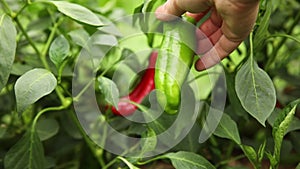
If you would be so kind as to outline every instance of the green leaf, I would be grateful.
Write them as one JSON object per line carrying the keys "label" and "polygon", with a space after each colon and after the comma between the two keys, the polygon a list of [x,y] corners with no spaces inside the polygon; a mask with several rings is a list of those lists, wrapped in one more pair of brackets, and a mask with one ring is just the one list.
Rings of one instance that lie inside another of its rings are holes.
{"label": "green leaf", "polygon": [[39,120],[36,126],[36,130],[38,134],[41,141],[47,140],[48,139],[52,137],[57,134],[59,130],[59,126],[58,122],[54,119],[43,119]]}
{"label": "green leaf", "polygon": [[[176,116],[172,116],[168,114],[165,113],[160,116],[159,118],[155,119],[154,113],[150,113],[146,114],[145,112],[145,118],[148,119],[149,122],[151,118],[151,122],[146,125],[150,127],[155,131],[155,132],[157,135],[161,133],[166,132],[167,130],[173,123],[176,119]],[[149,112],[151,112],[150,110]],[[168,132],[167,134],[169,134]]]}
{"label": "green leaf", "polygon": [[22,138],[12,147],[10,149],[7,153],[4,159],[4,164],[5,168],[10,169],[41,169],[45,168],[45,159],[43,147],[38,135],[35,131],[29,130],[31,131],[26,132]]}
{"label": "green leaf", "polygon": [[70,46],[66,38],[62,35],[61,35],[57,37],[52,43],[49,50],[49,55],[51,60],[56,66],[58,68],[62,65],[63,61],[67,58],[68,55],[70,50]]}
{"label": "green leaf", "polygon": [[162,156],[168,158],[171,160],[173,166],[177,169],[214,169],[215,167],[208,161],[203,157],[197,154],[190,152],[178,151],[180,152],[173,153],[169,153]]}
{"label": "green leaf", "polygon": [[64,1],[48,1],[51,3],[55,5],[60,12],[73,19],[80,22],[94,26],[101,26],[103,25],[98,16],[88,9],[80,5]]}
{"label": "green leaf", "polygon": [[[103,54],[104,56],[101,60],[99,64],[98,64],[101,70],[107,70],[112,69],[115,65],[120,59],[122,55],[122,50],[118,47],[114,47],[110,49],[106,55]],[[95,52],[92,51],[94,55]],[[106,52],[100,51],[104,53]]]}
{"label": "green leaf", "polygon": [[[144,5],[144,3],[141,4],[134,8],[134,10],[133,14],[137,14],[141,13]],[[133,20],[135,21],[135,17]]]}
{"label": "green leaf", "polygon": [[293,119],[288,128],[289,129],[287,129],[285,134],[286,134],[292,131],[299,130],[300,130],[300,120],[297,118],[293,118]]}
{"label": "green leaf", "polygon": [[[277,130],[280,124],[291,110],[293,107],[294,106],[300,103],[300,99],[299,99],[292,102],[283,109],[282,110],[276,109],[275,110],[268,119],[268,123],[272,126],[274,133]],[[287,127],[286,131],[284,135],[292,131],[299,130],[300,128],[300,122],[299,118],[294,117],[290,123],[288,129]]]}
{"label": "green leaf", "polygon": [[141,64],[137,58],[139,58],[139,57],[135,52],[130,49],[126,48],[124,48],[123,47],[122,52],[120,60],[124,60],[123,63],[125,64],[135,72],[139,72],[141,68],[144,65],[141,65]]}
{"label": "green leaf", "polygon": [[133,15],[133,23],[136,23],[139,18],[141,18],[140,12],[141,14],[142,12],[142,10],[144,6],[144,4],[142,4],[138,6],[134,9],[134,12],[132,13],[137,15]]}
{"label": "green leaf", "polygon": [[34,68],[34,67],[28,64],[23,64],[19,62],[15,62],[12,67],[11,74],[14,75],[20,76],[27,72],[28,71]]}
{"label": "green leaf", "polygon": [[118,42],[117,38],[113,35],[101,34],[98,33],[94,34],[91,38],[92,43],[93,41],[93,45],[100,45],[111,46],[115,46],[119,43]]}
{"label": "green leaf", "polygon": [[199,151],[199,149],[201,146],[201,145],[198,141],[198,136],[202,129],[202,127],[200,127],[198,123],[195,123],[191,130],[190,130],[185,138],[178,144],[173,148],[173,150],[177,150],[195,152]]}
{"label": "green leaf", "polygon": [[15,56],[16,48],[16,33],[17,35],[16,29],[10,17],[4,14],[0,16],[0,65],[0,92],[2,89],[6,84],[8,80],[11,71]]}
{"label": "green leaf", "polygon": [[205,105],[205,109],[203,109],[207,115],[206,116],[205,121],[203,125],[203,128],[200,133],[199,140],[198,138],[199,143],[202,143],[206,141],[213,133],[218,126],[219,123],[224,113],[221,110],[211,107],[208,109],[209,106],[206,103]]}
{"label": "green leaf", "polygon": [[272,164],[271,162],[272,167],[277,167],[279,164],[281,152],[281,150],[283,138],[288,128],[294,117],[294,116],[296,109],[297,106],[300,100],[296,100],[288,105],[286,108],[284,108],[282,112],[279,116],[275,122],[273,126],[273,131],[272,131],[274,142],[274,152],[273,156],[274,160]]}
{"label": "green leaf", "polygon": [[111,34],[111,35],[120,36],[118,37],[122,36],[122,32],[121,34],[120,30],[116,24],[118,23],[113,23],[111,20],[106,17],[100,15],[99,17],[104,24],[102,27],[96,28],[100,31],[104,33]]}
{"label": "green leaf", "polygon": [[275,166],[277,162],[277,161],[272,155],[270,152],[266,152],[266,155],[270,162],[271,166]]}
{"label": "green leaf", "polygon": [[68,33],[68,34],[71,38],[74,43],[82,47],[86,47],[87,41],[88,43],[89,36],[88,32],[87,32],[83,29],[76,29],[78,30],[74,30]]}
{"label": "green leaf", "polygon": [[[285,135],[288,128],[285,127],[289,126],[292,122],[293,121],[287,123],[287,119],[288,121],[290,117],[291,118],[289,114],[294,113],[295,113],[296,106],[300,103],[300,99],[298,99],[290,103],[285,107],[284,108],[281,112],[279,112],[274,123],[273,124],[273,134],[274,136],[281,126],[281,130],[285,130],[284,136]],[[293,120],[293,119],[294,118],[290,119]]]}
{"label": "green leaf", "polygon": [[[74,120],[73,122],[72,119],[67,117],[66,115],[70,112],[66,112],[64,116],[60,116],[60,121],[62,121],[64,122],[60,124],[63,129],[66,133],[67,134],[74,139],[82,139],[82,137],[83,137],[78,129],[77,125],[76,127]],[[68,111],[73,111],[69,109]]]}
{"label": "green leaf", "polygon": [[105,96],[105,100],[111,104],[115,107],[117,108],[118,107],[119,97],[119,91],[115,83],[111,80],[105,77],[100,77],[97,79],[99,83],[99,88],[104,95]]}
{"label": "green leaf", "polygon": [[149,127],[145,134],[143,133],[142,137],[143,135],[141,142],[142,140],[141,147],[142,145],[141,150],[142,148],[140,156],[143,156],[145,153],[153,151],[156,147],[157,143],[157,139],[156,134],[154,130],[150,128]]}
{"label": "green leaf", "polygon": [[276,100],[276,95],[274,86],[271,79],[265,71],[258,67],[257,63],[250,57],[248,60],[241,68],[238,72],[235,79],[236,83],[235,88],[237,95],[240,100],[242,105],[246,111],[256,119],[263,125],[265,126],[265,122],[272,112],[275,106]]}
{"label": "green leaf", "polygon": [[260,145],[259,149],[257,155],[258,153],[258,162],[261,163],[263,159],[265,153],[266,145],[267,141],[265,140],[263,144]]}
{"label": "green leaf", "polygon": [[220,122],[218,126],[214,132],[214,134],[220,137],[229,139],[233,140],[236,144],[241,144],[241,142],[238,130],[237,125],[231,118],[229,115],[225,114],[223,114],[223,115]]}
{"label": "green leaf", "polygon": [[45,168],[48,169],[54,168],[58,165],[55,163],[57,163],[56,159],[54,157],[46,156],[45,159],[46,160],[45,163]]}
{"label": "green leaf", "polygon": [[256,152],[253,148],[253,147],[245,145],[241,145],[241,149],[242,149],[244,153],[252,164],[252,165],[257,167],[258,163],[257,165],[257,160],[258,160]]}
{"label": "green leaf", "polygon": [[154,4],[158,1],[156,0],[146,0],[144,3],[142,10],[143,13],[152,12],[154,12],[155,9],[153,9]]}
{"label": "green leaf", "polygon": [[17,111],[20,113],[24,111],[28,106],[34,103],[41,98],[46,95],[50,94],[55,88],[57,84],[57,81],[54,75],[46,69],[45,69],[38,68],[31,70],[22,75],[16,82],[15,87],[15,91],[17,106]]}
{"label": "green leaf", "polygon": [[260,19],[260,22],[258,24],[258,28],[255,32],[254,41],[254,49],[256,50],[260,50],[263,46],[264,41],[266,40],[266,36],[268,35],[268,30],[270,18],[272,11],[272,6],[270,2],[268,1],[266,1],[266,10],[265,10],[263,15]]}
{"label": "green leaf", "polygon": [[237,96],[235,89],[235,82],[234,77],[235,79],[235,74],[227,71],[225,71],[226,78],[226,82],[228,97],[231,104],[229,105],[232,106],[233,111],[232,114],[235,114],[244,118],[247,119],[247,117],[248,117],[246,112],[242,106],[240,101]]}
{"label": "green leaf", "polygon": [[300,164],[299,162],[295,169],[300,169]]}
{"label": "green leaf", "polygon": [[150,47],[154,46],[153,45],[154,38],[154,34],[148,32],[152,32],[155,30],[159,27],[160,22],[157,22],[157,18],[150,14],[150,13],[155,11],[158,6],[163,4],[164,2],[164,0],[145,0],[143,4],[140,5],[134,9],[133,21],[134,25],[137,21],[139,21],[138,23],[141,28],[142,31],[145,32],[146,37],[147,35],[147,40]]}

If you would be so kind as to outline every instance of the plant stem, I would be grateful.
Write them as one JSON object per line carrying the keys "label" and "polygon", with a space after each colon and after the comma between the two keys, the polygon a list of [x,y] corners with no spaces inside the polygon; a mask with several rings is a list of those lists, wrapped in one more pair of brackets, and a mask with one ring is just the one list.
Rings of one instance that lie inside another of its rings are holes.
{"label": "plant stem", "polygon": [[3,5],[4,9],[8,15],[12,17],[13,19],[14,13],[10,8],[6,1],[4,0],[2,0],[0,1]]}
{"label": "plant stem", "polygon": [[[72,120],[75,124],[79,130],[79,131],[81,134],[85,142],[88,146],[94,155],[100,165],[102,166],[106,165],[103,163],[105,163],[102,157],[103,155],[103,149],[100,149],[95,143],[91,141],[89,137],[87,136],[85,131],[82,127],[79,121],[73,111],[68,111],[68,115],[70,116]],[[100,150],[100,154],[99,152]]]}
{"label": "plant stem", "polygon": [[46,58],[48,50],[49,50],[51,43],[53,40],[57,30],[58,26],[62,23],[64,18],[62,16],[54,25],[49,36],[43,49],[41,53],[40,58],[43,64],[47,70],[50,70],[50,67],[49,66]]}
{"label": "plant stem", "polygon": [[38,56],[40,56],[40,52],[33,41],[29,36],[22,24],[20,22],[18,18],[19,17],[15,17],[14,19],[17,25],[21,31],[22,33],[25,37],[34,50]]}
{"label": "plant stem", "polygon": [[7,9],[8,13],[14,20],[21,31],[22,33],[28,41],[29,43],[32,47],[38,56],[40,55],[40,53],[38,49],[35,45],[31,38],[29,36],[25,29],[21,23],[18,18],[18,16],[28,5],[28,3],[27,3],[19,10],[17,14],[14,14],[14,13],[10,8],[6,2],[5,0],[1,0],[1,2],[3,5],[6,11]]}
{"label": "plant stem", "polygon": [[[101,168],[103,169],[107,169],[119,160],[121,159],[119,158],[123,156],[134,149],[136,149],[139,145],[138,143],[136,144],[129,149],[125,151],[121,154],[117,156],[106,165]],[[155,160],[162,158],[164,158],[164,156],[159,156],[159,158],[157,157],[153,158],[146,162],[156,161]],[[140,162],[137,162],[138,166],[139,165],[138,163]]]}
{"label": "plant stem", "polygon": [[19,11],[15,14],[14,18],[18,17],[29,4],[30,3],[26,2]]}
{"label": "plant stem", "polygon": [[[101,142],[102,147],[106,146],[105,145],[106,140],[107,136],[107,125],[104,125],[103,130],[104,130],[103,133],[102,137]],[[101,167],[104,167],[105,165],[105,163],[103,159],[103,154],[104,150],[102,149],[101,150],[101,155],[99,159],[99,160]]]}
{"label": "plant stem", "polygon": [[245,156],[243,153],[242,155],[241,155],[228,159],[225,160],[218,163],[218,165],[217,163],[215,167],[218,168],[223,165],[225,165],[232,161],[236,161],[241,159],[246,157]]}
{"label": "plant stem", "polygon": [[95,80],[95,78],[94,78],[88,82],[85,86],[77,95],[78,96],[73,97],[74,102],[75,101],[78,101],[81,96],[83,95],[86,90],[88,90],[88,88],[92,85]]}
{"label": "plant stem", "polygon": [[[288,38],[289,37],[283,37],[279,43],[278,42],[277,48],[275,48],[271,54],[269,59],[266,64],[265,69],[266,70],[268,70],[273,63],[276,59],[278,51],[279,51],[284,44]],[[287,34],[291,34],[296,26],[297,26],[300,20],[300,13],[298,13],[293,23],[289,28],[286,33]]]}
{"label": "plant stem", "polygon": [[146,161],[138,161],[137,164],[140,165],[144,165],[157,160],[164,159],[165,158],[163,154],[162,156],[158,156],[150,159]]}
{"label": "plant stem", "polygon": [[234,142],[230,142],[229,144],[226,152],[225,155],[226,158],[230,158],[230,156],[231,156],[234,149],[235,143]]}
{"label": "plant stem", "polygon": [[217,141],[215,136],[213,135],[211,135],[209,139],[209,141],[214,147],[218,147],[219,143],[218,145],[218,141]]}
{"label": "plant stem", "polygon": [[279,34],[274,34],[269,36],[268,39],[270,38],[281,37],[282,37],[293,40],[298,43],[300,44],[300,40],[297,38],[293,36],[287,34],[283,34],[277,33]]}
{"label": "plant stem", "polygon": [[62,105],[60,106],[54,107],[50,107],[43,109],[42,110],[38,112],[33,121],[32,127],[32,131],[36,130],[35,129],[36,124],[40,116],[46,112],[51,111],[58,111],[66,108],[66,107]]}
{"label": "plant stem", "polygon": [[72,104],[72,98],[70,97],[66,97],[63,95],[63,91],[64,89],[60,86],[58,85],[55,89],[56,93],[60,100],[62,105],[66,107],[67,107]]}
{"label": "plant stem", "polygon": [[186,82],[189,84],[199,79],[199,78],[211,75],[219,75],[222,73],[213,71],[209,72],[207,69],[204,73],[204,71],[200,73],[203,73],[196,76],[192,79],[191,79],[188,81]]}
{"label": "plant stem", "polygon": [[253,52],[254,51],[253,46],[253,32],[251,32],[249,36],[250,50],[250,55],[251,63],[253,64],[254,57]]}
{"label": "plant stem", "polygon": [[107,169],[111,166],[120,159],[118,157],[120,156],[118,156],[116,157],[112,160],[106,165],[101,168],[103,169]]}

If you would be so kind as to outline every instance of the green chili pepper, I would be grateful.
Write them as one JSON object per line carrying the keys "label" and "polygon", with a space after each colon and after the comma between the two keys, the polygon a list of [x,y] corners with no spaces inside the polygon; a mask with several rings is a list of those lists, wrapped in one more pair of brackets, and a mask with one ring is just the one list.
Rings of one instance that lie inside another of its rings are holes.
{"label": "green chili pepper", "polygon": [[[163,27],[164,31],[163,30],[164,35],[157,58],[155,76],[155,86],[158,91],[157,94],[157,98],[160,105],[165,105],[165,112],[170,114],[174,114],[178,112],[180,102],[181,92],[181,87],[185,80],[189,72],[191,66],[193,62],[194,54],[194,49],[196,45],[195,29],[193,25],[178,19],[177,20],[164,23]],[[193,20],[188,19],[188,22],[192,22]]]}

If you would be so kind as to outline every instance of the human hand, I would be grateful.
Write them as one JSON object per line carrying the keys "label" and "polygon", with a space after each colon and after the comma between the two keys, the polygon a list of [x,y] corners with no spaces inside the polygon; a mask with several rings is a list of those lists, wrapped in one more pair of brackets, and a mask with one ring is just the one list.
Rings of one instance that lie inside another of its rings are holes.
{"label": "human hand", "polygon": [[[170,15],[174,15],[179,16],[185,13],[199,21],[207,12],[211,11],[211,15],[199,28],[196,32],[197,38],[197,54],[204,54],[195,64],[196,69],[200,71],[211,67],[219,62],[237,48],[242,41],[249,35],[255,23],[259,7],[259,0],[169,0],[164,4],[156,9],[156,15],[157,18],[163,21],[166,21],[174,19]],[[169,15],[163,15],[168,13]]]}

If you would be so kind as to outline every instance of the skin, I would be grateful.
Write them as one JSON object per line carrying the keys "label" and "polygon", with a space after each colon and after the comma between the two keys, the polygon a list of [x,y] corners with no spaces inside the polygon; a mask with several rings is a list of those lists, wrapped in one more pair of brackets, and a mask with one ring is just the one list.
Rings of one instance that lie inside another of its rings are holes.
{"label": "skin", "polygon": [[203,55],[195,64],[195,68],[199,71],[209,68],[220,62],[224,58],[237,48],[240,44],[250,33],[253,28],[257,17],[259,6],[259,0],[169,0],[164,4],[156,9],[156,15],[157,18],[163,21],[168,21],[174,19],[171,15],[180,16],[185,13],[190,16],[194,17],[196,20],[200,20],[209,11],[211,11],[211,15],[199,28],[196,32],[197,38],[197,47],[198,45],[197,53]]}

